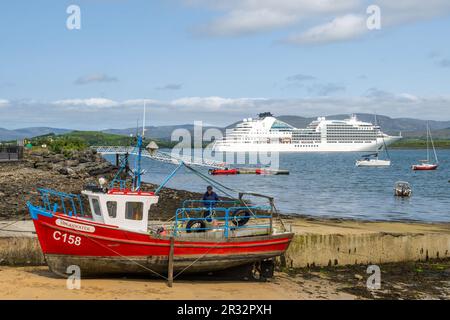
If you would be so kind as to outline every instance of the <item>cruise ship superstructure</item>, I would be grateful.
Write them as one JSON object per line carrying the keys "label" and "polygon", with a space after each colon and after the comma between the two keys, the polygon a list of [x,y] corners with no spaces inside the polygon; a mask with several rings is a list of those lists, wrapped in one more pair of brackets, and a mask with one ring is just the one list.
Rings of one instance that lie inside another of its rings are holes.
{"label": "cruise ship superstructure", "polygon": [[359,121],[355,115],[346,120],[329,120],[324,117],[319,117],[305,128],[296,128],[276,118],[269,112],[259,114],[257,119],[248,118],[239,123],[232,129],[227,131],[224,138],[216,141],[213,147],[215,151],[230,152],[255,152],[262,151],[285,152],[343,152],[376,151],[402,138],[401,136],[390,136],[382,132],[379,126],[371,123]]}

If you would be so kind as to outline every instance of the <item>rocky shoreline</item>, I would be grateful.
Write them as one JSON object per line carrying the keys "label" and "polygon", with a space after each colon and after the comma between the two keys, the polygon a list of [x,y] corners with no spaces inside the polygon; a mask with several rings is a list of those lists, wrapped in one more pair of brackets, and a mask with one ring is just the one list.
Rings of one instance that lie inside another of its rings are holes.
{"label": "rocky shoreline", "polygon": [[[93,150],[76,151],[64,154],[54,153],[44,149],[25,152],[23,161],[11,163],[0,163],[0,219],[29,219],[26,202],[31,201],[38,196],[37,188],[48,188],[68,193],[79,194],[85,185],[92,183],[97,183],[99,177],[104,177],[110,181],[118,169]],[[176,210],[184,199],[189,198],[196,199],[200,198],[202,194],[166,188],[160,191],[160,201],[157,205],[152,207],[151,212],[154,217],[164,219],[172,217]],[[146,191],[155,190],[155,184],[143,183],[142,188]]]}

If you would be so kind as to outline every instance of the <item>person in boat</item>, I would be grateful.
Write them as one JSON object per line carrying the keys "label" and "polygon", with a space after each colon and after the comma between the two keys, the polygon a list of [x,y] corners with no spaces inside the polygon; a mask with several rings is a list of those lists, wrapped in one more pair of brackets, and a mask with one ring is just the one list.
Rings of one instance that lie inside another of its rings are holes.
{"label": "person in boat", "polygon": [[217,201],[219,201],[219,198],[217,194],[213,191],[213,188],[210,184],[208,187],[207,185],[207,190],[204,194],[202,199],[204,202],[204,206],[210,209],[208,211],[207,209],[204,213],[204,218],[208,218],[212,213],[212,208],[214,208]]}

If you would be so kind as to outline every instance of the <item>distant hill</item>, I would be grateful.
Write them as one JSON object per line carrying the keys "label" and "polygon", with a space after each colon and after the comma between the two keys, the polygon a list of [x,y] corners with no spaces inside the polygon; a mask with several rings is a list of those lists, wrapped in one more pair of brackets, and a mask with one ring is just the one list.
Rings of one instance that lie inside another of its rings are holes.
{"label": "distant hill", "polygon": [[[181,125],[155,126],[146,126],[146,136],[148,136],[155,139],[170,140],[173,132],[178,129],[182,129],[187,130],[193,135],[194,126],[191,124],[183,124]],[[126,135],[128,136],[131,134],[136,135],[136,128],[128,128],[126,129],[111,129],[103,130],[102,132],[114,134]],[[207,130],[211,126],[203,126],[203,130]],[[140,127],[139,132],[143,131]]]}
{"label": "distant hill", "polygon": [[30,127],[28,128],[23,128],[19,129],[11,130],[0,128],[0,141],[8,141],[34,137],[48,134],[52,133],[59,134],[64,134],[73,130],[66,129],[46,127]]}
{"label": "distant hill", "polygon": [[[62,142],[59,144],[64,144],[80,141],[85,146],[135,146],[135,140],[131,137],[123,135],[107,133],[96,131],[71,131],[73,132],[65,133],[60,135],[50,134],[38,136],[31,139],[31,143],[38,146],[44,144],[50,145],[55,143]],[[174,143],[167,141],[162,141],[158,139],[152,139],[162,148],[173,147]],[[145,139],[144,144],[148,143],[148,139]],[[78,145],[82,145],[79,142]]]}
{"label": "distant hill", "polygon": [[[422,138],[426,136],[426,127],[427,121],[423,120],[407,118],[392,118],[381,115],[377,115],[377,122],[381,127],[384,132],[391,134],[397,134],[401,131],[404,136],[410,138]],[[33,127],[24,129],[9,130],[0,128],[0,141],[8,141],[26,138],[30,138],[51,133],[62,134],[70,132],[74,130],[46,127]],[[169,141],[174,130],[179,129],[184,129],[189,131],[192,136],[193,130],[193,124],[182,124],[180,125],[152,126],[146,126],[146,136],[155,139]],[[450,139],[450,121],[428,121],[433,134],[436,139]],[[306,117],[287,115],[274,115],[279,119],[288,123],[297,128],[305,128],[309,123],[318,117]],[[100,132],[124,136],[129,136],[136,133],[136,128],[127,128],[125,129],[111,129],[103,130]],[[374,123],[375,119],[374,114],[361,113],[357,114],[359,120]],[[339,114],[327,116],[328,119],[336,119],[340,120],[348,118],[349,114]],[[222,128],[217,128],[223,131],[228,128],[234,127],[239,121]],[[206,126],[204,130],[212,127]]]}
{"label": "distant hill", "polygon": [[[405,132],[426,132],[427,121],[423,120],[407,118],[392,118],[381,115],[376,115],[377,124],[381,126],[382,130],[386,132],[397,133],[400,131]],[[304,128],[313,120],[317,119],[317,117],[308,118],[296,116],[278,116],[277,118],[288,123],[298,128]],[[429,124],[432,131],[443,129],[450,129],[450,121],[434,121],[430,120]],[[375,123],[375,116],[372,114],[361,113],[356,115],[360,121]],[[326,117],[329,119],[341,120],[349,118],[349,114],[341,114],[337,115],[332,115]]]}
{"label": "distant hill", "polygon": [[[401,130],[403,137],[420,138],[426,137],[426,131],[427,121],[423,120],[406,118],[392,118],[381,115],[376,115],[377,124],[381,126],[383,132],[391,134],[398,134]],[[431,121],[430,119],[429,123],[433,136],[440,139],[450,139],[450,121]],[[304,128],[311,122],[317,119],[317,117],[306,117],[287,115],[283,115],[279,116],[275,115],[277,119],[285,122],[297,128]],[[372,123],[375,123],[375,116],[372,114],[360,113],[356,115],[359,120]],[[337,115],[330,115],[326,117],[328,119],[341,120],[349,118],[349,114],[339,114]],[[239,121],[231,124],[226,127],[227,129],[235,126]]]}

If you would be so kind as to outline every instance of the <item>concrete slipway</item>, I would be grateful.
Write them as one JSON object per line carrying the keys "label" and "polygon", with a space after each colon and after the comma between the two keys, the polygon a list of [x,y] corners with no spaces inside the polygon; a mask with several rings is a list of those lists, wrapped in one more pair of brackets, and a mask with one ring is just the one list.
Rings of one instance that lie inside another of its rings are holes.
{"label": "concrete slipway", "polygon": [[[286,218],[285,223],[296,235],[282,262],[289,267],[323,266],[395,262],[424,260],[449,257],[450,243],[450,223],[435,223],[431,224],[406,222],[367,222],[348,220],[321,220],[302,218]],[[1,221],[0,226],[0,265],[41,265],[45,264],[34,229],[32,221]]]}

